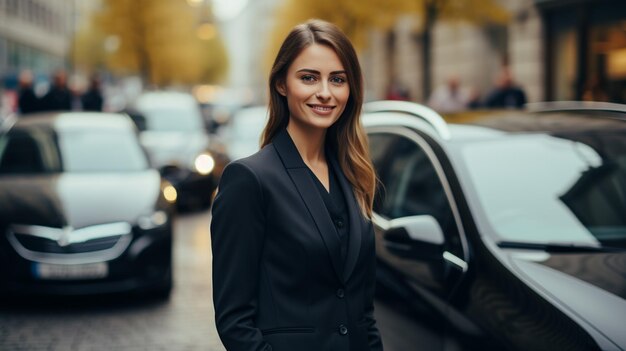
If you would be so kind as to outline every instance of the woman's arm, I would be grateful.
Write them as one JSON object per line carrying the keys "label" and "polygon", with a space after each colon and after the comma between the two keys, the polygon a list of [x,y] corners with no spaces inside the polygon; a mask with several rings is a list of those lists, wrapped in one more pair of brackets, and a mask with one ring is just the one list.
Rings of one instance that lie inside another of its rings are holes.
{"label": "woman's arm", "polygon": [[262,190],[258,179],[252,170],[243,164],[235,162],[228,165],[222,174],[218,193],[213,204],[211,226],[213,262],[213,299],[215,308],[217,329],[223,344],[228,351],[271,351],[271,346],[264,341],[260,331],[254,323],[257,306],[257,297],[260,261],[265,233],[265,216]]}
{"label": "woman's arm", "polygon": [[[365,317],[367,321],[367,329],[369,345],[371,351],[383,351],[383,346],[381,337],[374,316],[374,295],[376,284],[376,258],[374,257],[370,266],[370,271],[367,276],[370,278],[366,286],[367,292],[366,297],[368,300],[368,307],[365,312]],[[369,235],[374,236],[373,227],[372,223],[369,221]],[[371,254],[375,256],[375,253]]]}

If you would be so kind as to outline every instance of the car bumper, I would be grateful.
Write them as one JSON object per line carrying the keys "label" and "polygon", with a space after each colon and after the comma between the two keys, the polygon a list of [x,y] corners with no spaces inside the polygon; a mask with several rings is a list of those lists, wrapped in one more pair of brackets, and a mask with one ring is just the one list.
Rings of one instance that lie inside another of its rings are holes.
{"label": "car bumper", "polygon": [[161,229],[135,237],[121,255],[113,259],[100,262],[93,262],[89,264],[100,264],[107,267],[106,275],[98,278],[43,278],[35,267],[44,263],[26,259],[18,254],[5,239],[2,244],[2,252],[0,274],[0,293],[12,295],[16,294],[75,295],[84,295],[103,294],[134,291],[155,291],[166,287],[171,283],[172,273],[172,238],[171,224]]}

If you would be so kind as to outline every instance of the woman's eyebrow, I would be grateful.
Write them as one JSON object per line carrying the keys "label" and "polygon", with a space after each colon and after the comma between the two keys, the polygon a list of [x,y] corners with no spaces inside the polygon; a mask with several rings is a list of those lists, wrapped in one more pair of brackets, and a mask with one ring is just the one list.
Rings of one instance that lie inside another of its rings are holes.
{"label": "woman's eyebrow", "polygon": [[[297,73],[302,72],[303,72],[320,75],[320,72],[316,70],[310,69],[304,68],[306,69],[301,69],[297,71]],[[338,71],[334,71],[330,72],[331,75],[340,74],[346,74],[345,70],[340,70]]]}

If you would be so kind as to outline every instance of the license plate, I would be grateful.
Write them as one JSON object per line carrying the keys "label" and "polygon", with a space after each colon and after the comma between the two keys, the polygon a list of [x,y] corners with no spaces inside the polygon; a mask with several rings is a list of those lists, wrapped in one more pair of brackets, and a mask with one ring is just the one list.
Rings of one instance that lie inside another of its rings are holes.
{"label": "license plate", "polygon": [[33,263],[32,271],[34,276],[39,279],[71,280],[80,279],[98,279],[105,278],[108,274],[108,265],[105,261],[100,263],[65,265],[53,264]]}

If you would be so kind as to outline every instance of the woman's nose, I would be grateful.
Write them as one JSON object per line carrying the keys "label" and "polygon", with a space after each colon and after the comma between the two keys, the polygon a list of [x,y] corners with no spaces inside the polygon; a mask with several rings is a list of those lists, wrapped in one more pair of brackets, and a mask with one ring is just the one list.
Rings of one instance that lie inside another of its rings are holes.
{"label": "woman's nose", "polygon": [[326,83],[322,83],[319,90],[316,94],[316,97],[321,100],[326,100],[330,99],[330,92],[327,84]]}

